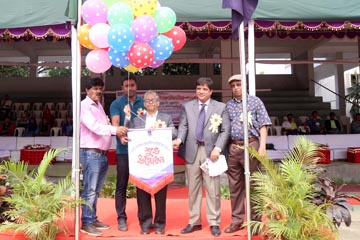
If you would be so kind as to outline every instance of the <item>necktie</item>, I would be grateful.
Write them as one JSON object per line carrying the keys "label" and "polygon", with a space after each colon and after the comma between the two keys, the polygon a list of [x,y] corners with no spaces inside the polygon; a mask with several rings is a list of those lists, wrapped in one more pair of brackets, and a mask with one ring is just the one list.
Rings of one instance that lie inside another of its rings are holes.
{"label": "necktie", "polygon": [[203,134],[205,119],[205,108],[206,104],[201,104],[201,108],[198,119],[196,129],[196,139],[199,141],[203,141]]}

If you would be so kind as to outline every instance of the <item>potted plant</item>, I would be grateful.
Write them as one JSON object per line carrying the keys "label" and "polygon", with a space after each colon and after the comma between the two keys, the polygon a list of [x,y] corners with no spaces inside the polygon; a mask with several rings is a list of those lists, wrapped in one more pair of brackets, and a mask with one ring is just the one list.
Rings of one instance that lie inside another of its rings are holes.
{"label": "potted plant", "polygon": [[255,172],[252,176],[253,192],[251,196],[256,213],[265,217],[263,222],[251,222],[252,232],[260,232],[269,239],[295,240],[306,240],[335,239],[339,233],[333,222],[333,218],[327,215],[327,211],[334,203],[327,201],[318,201],[316,205],[314,202],[319,190],[316,186],[317,179],[319,174],[318,167],[315,163],[319,160],[318,147],[315,143],[303,137],[298,137],[296,145],[285,157],[280,163],[275,163],[267,157],[260,157],[255,149],[249,149],[249,152],[261,162],[264,171]]}
{"label": "potted plant", "polygon": [[44,156],[39,166],[35,169],[29,172],[28,169],[28,164],[22,161],[18,162],[5,161],[0,167],[0,171],[7,176],[7,180],[10,184],[12,189],[11,195],[3,197],[3,201],[12,206],[3,213],[14,221],[8,221],[0,225],[0,231],[9,230],[14,230],[15,232],[22,232],[29,239],[37,240],[54,239],[60,231],[66,231],[66,226],[64,222],[65,214],[66,210],[75,206],[78,202],[69,195],[73,189],[73,185],[71,181],[70,174],[65,178],[56,183],[51,182],[46,179],[45,173],[52,160],[58,154],[65,149],[50,149]]}
{"label": "potted plant", "polygon": [[346,99],[352,103],[352,105],[350,111],[351,114],[354,118],[357,113],[360,113],[360,84],[358,74],[357,72],[354,72],[353,76],[355,77],[353,79],[352,77],[351,87],[348,88],[348,93],[345,97]]}

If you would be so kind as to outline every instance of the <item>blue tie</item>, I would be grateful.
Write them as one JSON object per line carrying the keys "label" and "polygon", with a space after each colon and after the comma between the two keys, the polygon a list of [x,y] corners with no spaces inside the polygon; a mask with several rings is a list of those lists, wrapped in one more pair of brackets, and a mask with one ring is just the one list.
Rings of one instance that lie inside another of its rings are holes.
{"label": "blue tie", "polygon": [[201,104],[202,107],[201,108],[198,119],[196,129],[196,139],[199,141],[203,141],[204,131],[203,133],[204,128],[205,118],[205,108],[206,104]]}

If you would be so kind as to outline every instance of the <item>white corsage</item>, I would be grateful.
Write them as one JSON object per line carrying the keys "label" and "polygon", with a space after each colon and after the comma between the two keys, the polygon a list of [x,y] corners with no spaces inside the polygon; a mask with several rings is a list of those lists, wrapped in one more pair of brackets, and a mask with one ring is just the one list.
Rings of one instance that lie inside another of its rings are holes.
{"label": "white corsage", "polygon": [[222,120],[221,116],[217,114],[212,114],[214,115],[211,115],[210,121],[210,125],[209,130],[213,133],[218,133],[218,129],[222,122]]}
{"label": "white corsage", "polygon": [[156,121],[154,125],[154,128],[163,128],[167,127],[166,122],[159,119],[157,120]]}
{"label": "white corsage", "polygon": [[[251,126],[252,126],[252,116],[251,112],[248,112],[248,125]],[[241,113],[240,117],[240,121],[243,122],[243,113]]]}
{"label": "white corsage", "polygon": [[137,111],[137,115],[140,116],[144,116],[146,114],[146,110],[141,108],[140,107]]}

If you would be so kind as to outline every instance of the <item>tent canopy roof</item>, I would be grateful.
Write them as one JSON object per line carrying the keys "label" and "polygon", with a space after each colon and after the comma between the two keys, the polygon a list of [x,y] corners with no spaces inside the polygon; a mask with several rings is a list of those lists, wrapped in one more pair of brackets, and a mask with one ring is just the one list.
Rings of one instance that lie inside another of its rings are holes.
{"label": "tent canopy roof", "polygon": [[[360,5],[358,0],[349,0],[345,1],[333,0],[269,0],[259,0],[258,6],[255,11],[252,18],[262,20],[301,21],[317,21],[321,20],[334,21],[348,21],[360,20]],[[77,0],[13,0],[11,1],[3,1],[0,11],[0,28],[13,28],[52,25],[64,23],[70,20],[65,14],[67,3],[70,2],[75,3]],[[186,0],[180,1],[158,0],[161,5],[169,7],[175,11],[178,22],[196,22],[227,21],[231,21],[231,11],[228,9],[222,9],[222,0],[215,0],[211,1],[207,0]]]}

